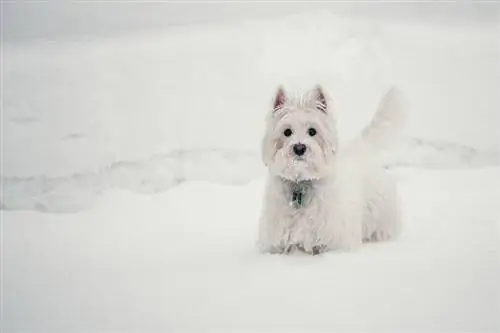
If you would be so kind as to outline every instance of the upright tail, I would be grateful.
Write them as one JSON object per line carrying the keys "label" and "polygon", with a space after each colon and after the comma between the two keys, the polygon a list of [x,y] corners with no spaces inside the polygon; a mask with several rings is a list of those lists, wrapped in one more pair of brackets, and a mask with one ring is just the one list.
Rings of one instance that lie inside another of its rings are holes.
{"label": "upright tail", "polygon": [[365,127],[357,138],[351,143],[350,148],[355,149],[365,149],[372,152],[377,152],[385,150],[394,144],[400,137],[403,128],[405,117],[402,100],[402,94],[397,88],[392,87],[385,95],[380,102],[373,118],[369,124]]}

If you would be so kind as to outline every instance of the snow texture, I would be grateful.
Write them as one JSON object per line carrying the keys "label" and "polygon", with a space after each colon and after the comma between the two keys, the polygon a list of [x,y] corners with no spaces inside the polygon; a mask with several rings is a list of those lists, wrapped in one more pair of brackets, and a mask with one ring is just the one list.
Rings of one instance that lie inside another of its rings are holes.
{"label": "snow texture", "polygon": [[[500,217],[499,74],[500,45],[498,20],[471,21],[457,14],[441,20],[443,5],[432,20],[394,18],[387,12],[382,16],[334,14],[329,10],[300,11],[271,18],[265,15],[222,23],[160,27],[158,15],[151,27],[93,36],[13,40],[8,38],[1,51],[3,60],[1,193],[2,279],[2,332],[193,331],[393,331],[500,331],[500,292]],[[317,257],[260,255],[255,246],[265,171],[259,149],[270,101],[277,86],[304,87],[320,82],[332,97],[342,144],[355,137],[369,122],[383,93],[395,83],[405,96],[409,112],[403,140],[386,165],[400,180],[405,225],[401,237],[393,242],[367,245],[355,253],[328,253]],[[109,6],[114,16],[110,24],[120,24],[118,7]],[[8,22],[15,17],[12,4],[5,4]],[[489,17],[498,16],[498,6],[491,5]]]}
{"label": "snow texture", "polygon": [[7,332],[34,331],[178,331],[283,331],[314,332],[337,331],[498,331],[499,263],[498,239],[500,230],[498,208],[500,167],[473,170],[433,171],[410,169],[399,172],[405,217],[405,228],[400,238],[395,242],[366,245],[356,253],[330,253],[315,257],[299,255],[287,257],[260,254],[255,248],[258,215],[264,184],[260,179],[243,186],[232,186],[203,182],[186,182],[169,191],[150,196],[115,190],[107,191],[93,208],[77,214],[44,214],[31,211],[7,212],[4,228],[4,324]]}

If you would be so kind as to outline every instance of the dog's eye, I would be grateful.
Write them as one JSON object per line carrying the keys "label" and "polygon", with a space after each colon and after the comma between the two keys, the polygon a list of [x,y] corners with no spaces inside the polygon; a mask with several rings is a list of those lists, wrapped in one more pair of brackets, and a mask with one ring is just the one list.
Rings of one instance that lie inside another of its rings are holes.
{"label": "dog's eye", "polygon": [[317,131],[313,128],[309,128],[308,131],[308,133],[311,137],[316,135]]}
{"label": "dog's eye", "polygon": [[291,136],[292,134],[292,130],[288,128],[284,130],[283,134],[287,137]]}

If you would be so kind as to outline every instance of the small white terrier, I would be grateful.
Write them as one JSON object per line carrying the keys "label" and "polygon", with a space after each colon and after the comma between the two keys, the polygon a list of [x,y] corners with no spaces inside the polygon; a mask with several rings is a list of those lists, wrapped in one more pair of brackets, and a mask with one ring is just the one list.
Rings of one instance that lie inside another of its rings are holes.
{"label": "small white terrier", "polygon": [[263,252],[287,253],[291,250],[298,249],[307,253],[317,254],[329,250],[348,250],[357,248],[365,241],[377,241],[390,239],[397,235],[400,228],[400,214],[396,183],[385,170],[379,158],[381,151],[400,128],[403,119],[397,89],[391,89],[382,100],[372,121],[352,143],[340,149],[330,100],[319,85],[307,94],[299,96],[288,96],[280,86],[273,101],[273,108],[269,115],[262,150],[263,160],[269,171],[259,229],[259,244]]}

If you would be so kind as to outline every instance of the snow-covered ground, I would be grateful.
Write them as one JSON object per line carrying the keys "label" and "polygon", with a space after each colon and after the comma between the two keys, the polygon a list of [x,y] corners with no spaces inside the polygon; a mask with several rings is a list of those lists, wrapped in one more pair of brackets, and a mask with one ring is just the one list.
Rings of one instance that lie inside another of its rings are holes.
{"label": "snow-covered ground", "polygon": [[[160,27],[87,37],[8,41],[3,44],[2,145],[2,327],[5,332],[197,330],[214,331],[492,331],[500,329],[500,250],[499,246],[500,154],[499,136],[500,114],[500,27],[498,21],[436,21],[389,19],[382,17],[335,15],[325,9],[215,24]],[[406,228],[397,242],[364,246],[358,253],[330,253],[318,257],[261,255],[254,246],[265,172],[258,156],[264,117],[277,84],[295,88],[321,82],[333,96],[341,139],[348,140],[368,122],[382,93],[396,83],[407,97],[409,120],[401,147],[387,165],[400,178]]]}
{"label": "snow-covered ground", "polygon": [[258,214],[264,183],[258,179],[244,186],[227,186],[206,182],[188,182],[160,194],[146,196],[126,191],[107,191],[92,209],[76,214],[46,214],[30,211],[6,213],[4,229],[4,318],[6,331],[45,331],[49,332],[92,331],[284,331],[288,332],[363,331],[463,331],[467,332],[494,331],[499,329],[499,237],[498,200],[500,193],[500,167],[475,170],[441,171],[404,170],[400,173],[405,215],[405,230],[398,242],[368,245],[356,253],[333,253],[314,257],[299,255],[288,257],[258,254],[254,247]]}

